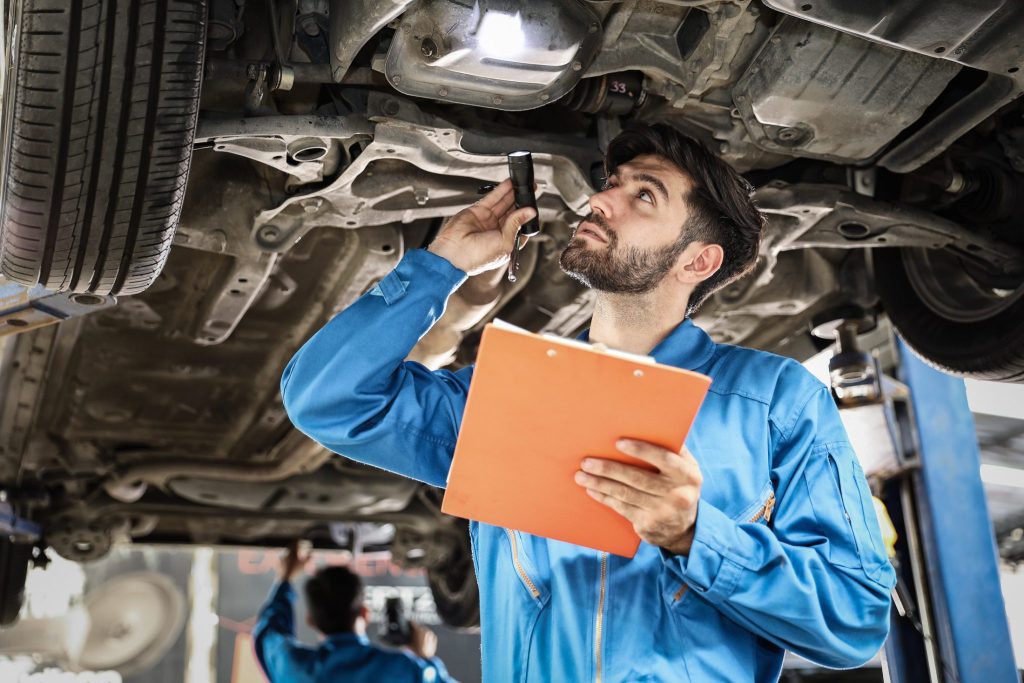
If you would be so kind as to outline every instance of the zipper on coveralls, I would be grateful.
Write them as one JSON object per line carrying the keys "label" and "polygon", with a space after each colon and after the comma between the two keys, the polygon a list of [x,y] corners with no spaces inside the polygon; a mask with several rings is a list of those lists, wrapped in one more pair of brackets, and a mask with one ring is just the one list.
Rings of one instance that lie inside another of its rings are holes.
{"label": "zipper on coveralls", "polygon": [[601,552],[600,587],[595,629],[595,683],[601,683],[602,679],[602,666],[601,649],[603,618],[603,611],[605,602],[608,558],[608,552]]}
{"label": "zipper on coveralls", "polygon": [[774,491],[769,493],[768,498],[765,503],[755,516],[748,521],[751,523],[755,523],[763,519],[767,522],[770,521],[773,510],[776,500]]}
{"label": "zipper on coveralls", "polygon": [[[764,519],[766,522],[770,520],[776,500],[774,491],[772,491],[764,504],[758,511],[749,521],[749,523],[756,523]],[[688,585],[684,583],[673,597],[673,602],[677,601],[687,592]]]}
{"label": "zipper on coveralls", "polygon": [[511,530],[505,529],[511,544],[513,564],[517,572],[530,591],[535,599],[540,599],[541,594],[523,568],[520,562],[518,554],[518,547],[515,535]]}

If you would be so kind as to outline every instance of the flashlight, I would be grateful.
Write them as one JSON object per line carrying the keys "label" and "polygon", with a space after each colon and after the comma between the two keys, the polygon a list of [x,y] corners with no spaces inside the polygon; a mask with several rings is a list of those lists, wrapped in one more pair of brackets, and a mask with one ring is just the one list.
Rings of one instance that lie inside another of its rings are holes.
{"label": "flashlight", "polygon": [[[534,189],[534,175],[532,155],[529,151],[516,151],[508,154],[508,166],[513,188],[514,198],[516,208],[532,207],[536,211],[537,207]],[[519,233],[526,237],[534,236],[540,232],[539,219],[535,216],[520,227]]]}

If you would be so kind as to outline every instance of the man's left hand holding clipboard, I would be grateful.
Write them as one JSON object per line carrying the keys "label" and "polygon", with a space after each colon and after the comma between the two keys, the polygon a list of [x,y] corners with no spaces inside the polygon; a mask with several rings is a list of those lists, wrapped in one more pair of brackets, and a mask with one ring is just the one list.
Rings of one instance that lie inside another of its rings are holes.
{"label": "man's left hand holding clipboard", "polygon": [[585,458],[581,464],[581,469],[575,476],[576,483],[584,487],[590,496],[629,520],[642,540],[675,554],[688,555],[693,536],[702,481],[699,464],[685,446],[677,453],[647,442],[623,438],[615,445],[622,453],[639,459],[650,465],[654,470],[600,458]]}

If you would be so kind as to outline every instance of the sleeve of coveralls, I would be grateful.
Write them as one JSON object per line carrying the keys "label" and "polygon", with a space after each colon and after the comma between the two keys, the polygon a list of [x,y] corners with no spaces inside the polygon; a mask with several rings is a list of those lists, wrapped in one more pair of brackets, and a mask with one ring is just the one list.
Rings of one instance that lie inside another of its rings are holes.
{"label": "sleeve of coveralls", "polygon": [[888,562],[867,483],[849,442],[830,393],[823,386],[779,424],[772,474],[778,502],[772,524],[736,522],[710,504],[700,501],[691,551],[686,557],[664,555],[670,571],[676,572],[693,590],[734,621],[767,640],[825,667],[844,668],[859,666],[876,654],[888,634],[890,597],[896,574]]}
{"label": "sleeve of coveralls", "polygon": [[331,450],[355,460],[393,471],[435,486],[445,487],[471,371],[468,367],[457,372],[431,371],[419,363],[403,361],[418,341],[442,315],[448,298],[467,276],[444,259],[423,250],[412,250],[405,255],[398,266],[370,291],[332,319],[295,354],[282,375],[281,392],[286,410],[295,427]]}
{"label": "sleeve of coveralls", "polygon": [[271,683],[302,683],[306,681],[313,681],[312,668],[315,661],[315,650],[299,643],[295,636],[293,605],[295,598],[294,590],[289,582],[279,582],[272,590],[269,598],[260,611],[257,624],[253,631],[253,640],[257,658],[267,677]]}

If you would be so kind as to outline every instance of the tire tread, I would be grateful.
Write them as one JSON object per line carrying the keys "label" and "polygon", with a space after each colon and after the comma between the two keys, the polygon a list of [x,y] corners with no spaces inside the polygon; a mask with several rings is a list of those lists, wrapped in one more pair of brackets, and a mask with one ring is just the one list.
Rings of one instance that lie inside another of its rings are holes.
{"label": "tire tread", "polygon": [[198,110],[206,24],[205,0],[75,0],[55,6],[53,0],[22,0],[22,28],[18,50],[20,63],[10,85],[14,101],[13,126],[8,143],[0,251],[0,273],[26,286],[40,284],[51,290],[123,295],[140,293],[153,282],[166,260],[183,201]]}

